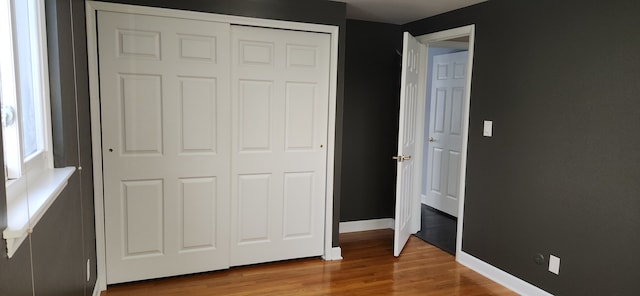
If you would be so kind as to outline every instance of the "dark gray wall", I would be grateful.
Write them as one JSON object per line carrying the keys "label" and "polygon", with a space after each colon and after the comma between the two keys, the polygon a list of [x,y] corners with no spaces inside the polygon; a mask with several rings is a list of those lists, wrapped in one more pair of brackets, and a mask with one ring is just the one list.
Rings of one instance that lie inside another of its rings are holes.
{"label": "dark gray wall", "polygon": [[[16,252],[10,260],[7,256],[6,250],[6,240],[0,238],[0,295],[32,295],[33,287],[31,281],[31,260],[29,252],[29,240],[25,240],[22,246]],[[6,199],[6,193],[5,186],[0,186],[0,229],[4,230],[7,226]],[[5,174],[4,170],[0,170],[0,176],[4,181]],[[0,158],[3,158],[3,145],[0,145]],[[0,127],[0,141],[2,134],[2,130]]]}
{"label": "dark gray wall", "polygon": [[[11,259],[6,258],[6,252],[0,252],[0,295],[91,295],[96,279],[96,264],[92,177],[91,140],[89,118],[89,98],[88,93],[84,5],[84,0],[46,0],[46,7],[52,116],[55,167],[74,166],[82,169],[75,172],[71,177],[67,186],[35,227],[33,232]],[[0,229],[6,228],[6,207],[4,187],[0,185]],[[90,260],[90,280],[86,281],[86,260]],[[6,250],[5,240],[0,240],[0,249]]]}
{"label": "dark gray wall", "polygon": [[402,40],[400,26],[381,23],[353,20],[347,20],[346,47],[345,89],[344,112],[341,209],[340,221],[352,221],[385,218],[394,217],[396,163],[391,157],[397,153],[397,142],[399,98],[399,85],[401,64]]}
{"label": "dark gray wall", "polygon": [[309,0],[305,1],[291,0],[214,0],[210,1],[194,0],[183,0],[179,1],[165,0],[107,0],[103,2],[119,3],[186,10],[261,18],[331,25],[339,26],[338,65],[336,115],[335,162],[334,175],[334,213],[333,246],[338,246],[338,235],[340,214],[340,199],[342,179],[342,149],[343,111],[345,38],[346,8],[345,3],[322,0]]}
{"label": "dark gray wall", "polygon": [[[640,54],[640,2],[633,0],[598,1],[493,0],[475,6],[408,24],[403,27],[416,35],[476,23],[476,36],[472,83],[463,250],[503,270],[556,295],[639,295],[640,237],[640,132]],[[560,276],[548,273],[547,264],[537,265],[533,260],[536,253],[561,257]],[[482,138],[482,123],[485,119],[494,121],[494,137]]]}

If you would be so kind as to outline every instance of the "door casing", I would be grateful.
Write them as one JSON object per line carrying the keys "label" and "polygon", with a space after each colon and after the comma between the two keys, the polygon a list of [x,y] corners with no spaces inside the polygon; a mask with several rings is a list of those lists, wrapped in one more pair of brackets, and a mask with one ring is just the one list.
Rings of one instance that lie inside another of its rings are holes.
{"label": "door casing", "polygon": [[[464,207],[468,146],[469,124],[469,118],[471,94],[471,82],[474,52],[475,30],[475,24],[465,26],[428,34],[417,36],[416,39],[427,46],[427,54],[428,56],[429,45],[435,43],[461,37],[469,37],[468,47],[467,75],[465,85],[466,92],[464,97],[463,128],[462,134],[461,165],[459,180],[459,194],[456,247],[455,255],[458,259],[462,253],[462,244],[463,240],[462,233],[462,229],[464,221]],[[419,191],[415,196],[413,203],[413,229],[420,229],[421,195]],[[420,159],[423,159],[423,148],[416,152],[421,154]],[[421,176],[421,183],[426,176]],[[427,61],[426,67],[431,67]],[[417,137],[424,138],[422,134]],[[425,113],[424,109],[419,112]],[[418,173],[422,175],[422,170]],[[426,78],[431,80],[431,77]]]}
{"label": "door casing", "polygon": [[220,22],[227,22],[232,24],[323,33],[330,34],[329,113],[328,120],[326,178],[324,241],[324,251],[323,260],[336,260],[341,259],[339,247],[334,248],[332,244],[333,218],[333,210],[334,198],[333,194],[334,180],[335,134],[337,89],[338,49],[339,28],[336,26],[293,22],[216,14],[132,5],[91,1],[86,1],[87,46],[92,142],[94,185],[94,204],[96,227],[97,274],[97,281],[96,286],[99,291],[106,290],[106,261],[103,195],[102,154],[100,109],[97,34],[95,29],[97,24],[96,11],[103,11],[122,12]]}

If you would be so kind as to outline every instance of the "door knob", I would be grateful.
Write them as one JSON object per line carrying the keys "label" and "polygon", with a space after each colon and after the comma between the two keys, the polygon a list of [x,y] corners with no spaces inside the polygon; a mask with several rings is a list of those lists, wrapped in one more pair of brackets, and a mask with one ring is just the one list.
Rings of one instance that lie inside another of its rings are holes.
{"label": "door knob", "polygon": [[432,137],[428,137],[428,141],[430,142],[434,142],[436,140]]}
{"label": "door knob", "polygon": [[399,162],[401,162],[406,160],[410,160],[411,158],[410,154],[409,156],[400,155],[398,156],[393,156],[392,159],[397,160]]}

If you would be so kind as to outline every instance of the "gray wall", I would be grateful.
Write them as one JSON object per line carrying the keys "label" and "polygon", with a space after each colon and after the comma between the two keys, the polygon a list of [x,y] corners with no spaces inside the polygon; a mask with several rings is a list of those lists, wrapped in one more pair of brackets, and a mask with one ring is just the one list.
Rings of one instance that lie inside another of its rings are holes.
{"label": "gray wall", "polygon": [[[492,0],[478,5],[408,24],[404,28],[418,35],[476,23],[476,34],[472,84],[463,250],[503,270],[556,295],[639,295],[640,237],[640,134],[637,130],[640,126],[640,3],[636,0],[590,1],[567,0],[563,1]],[[560,276],[548,272],[546,264],[537,265],[533,259],[536,253],[561,257]],[[482,138],[482,121],[486,119],[494,121],[494,137]]]}
{"label": "gray wall", "polygon": [[397,153],[397,139],[401,58],[397,52],[402,52],[402,37],[400,26],[381,23],[353,20],[347,20],[344,114],[341,205],[340,222],[394,217],[396,163],[391,157]]}
{"label": "gray wall", "polygon": [[[91,140],[88,117],[89,112],[84,15],[84,0],[46,0],[46,6],[53,132],[54,136],[54,155],[56,167],[70,166],[83,167],[72,175],[67,186],[35,227],[33,232],[11,259],[6,258],[6,252],[0,252],[0,295],[91,295],[96,279],[96,264],[92,177]],[[6,228],[6,198],[3,185],[0,188],[0,229]],[[86,281],[86,260],[90,260],[90,280]],[[0,239],[0,249],[6,250],[5,241]],[[72,38],[70,31],[75,32]],[[81,123],[78,127],[76,119]]]}

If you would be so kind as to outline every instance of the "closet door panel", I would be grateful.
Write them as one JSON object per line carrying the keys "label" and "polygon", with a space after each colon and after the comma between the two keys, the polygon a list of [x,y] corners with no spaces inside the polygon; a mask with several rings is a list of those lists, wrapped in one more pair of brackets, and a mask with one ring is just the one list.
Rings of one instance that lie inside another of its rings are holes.
{"label": "closet door panel", "polygon": [[103,164],[107,273],[108,284],[228,268],[229,264],[230,132],[230,69],[229,56],[230,24],[175,18],[100,11],[98,15],[98,36]]}
{"label": "closet door panel", "polygon": [[232,106],[231,243],[231,266],[322,255],[324,239],[324,217],[327,153],[326,148],[327,136],[330,38],[328,34],[238,26],[231,27],[232,74]]}

